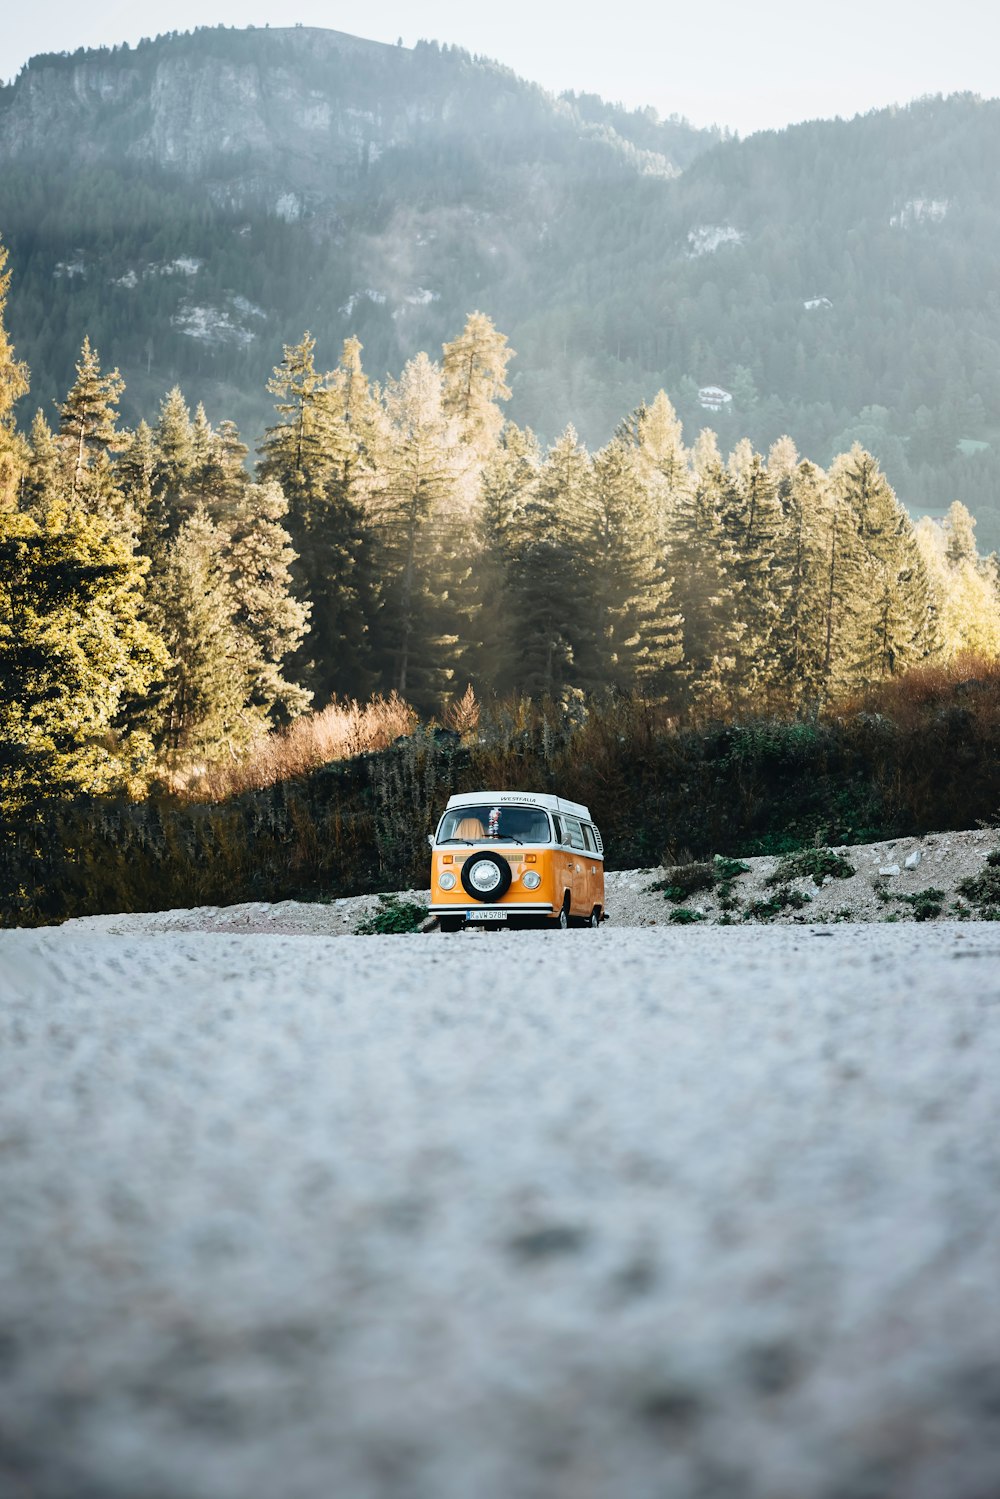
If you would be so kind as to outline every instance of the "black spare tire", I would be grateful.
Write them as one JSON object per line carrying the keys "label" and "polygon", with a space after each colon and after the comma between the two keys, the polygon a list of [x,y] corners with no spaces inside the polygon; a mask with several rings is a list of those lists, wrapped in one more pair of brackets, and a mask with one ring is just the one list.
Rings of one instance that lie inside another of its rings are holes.
{"label": "black spare tire", "polygon": [[475,900],[486,903],[498,902],[510,887],[512,876],[510,865],[503,856],[491,851],[474,854],[463,863],[461,874],[461,883],[468,894]]}

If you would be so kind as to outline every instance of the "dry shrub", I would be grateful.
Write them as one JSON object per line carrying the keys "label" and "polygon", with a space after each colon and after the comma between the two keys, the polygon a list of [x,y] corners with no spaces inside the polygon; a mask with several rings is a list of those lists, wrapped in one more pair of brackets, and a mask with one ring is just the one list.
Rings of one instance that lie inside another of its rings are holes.
{"label": "dry shrub", "polygon": [[961,708],[980,721],[994,725],[1000,723],[1000,659],[969,652],[961,654],[948,663],[930,663],[915,667],[903,674],[871,685],[861,692],[830,707],[830,716],[849,717],[858,713],[877,713],[892,720],[902,730],[913,730],[932,722],[943,711]]}
{"label": "dry shrub", "polygon": [[455,698],[449,703],[444,715],[444,725],[465,740],[474,738],[479,728],[480,716],[480,706],[470,683],[461,697]]}
{"label": "dry shrub", "polygon": [[277,783],[305,775],[329,763],[384,749],[399,737],[413,733],[418,720],[413,709],[394,692],[388,698],[379,696],[364,704],[357,701],[334,702],[321,712],[301,717],[286,729],[273,732],[253,742],[240,759],[207,767],[188,791],[190,799],[220,801],[242,792],[262,790]]}

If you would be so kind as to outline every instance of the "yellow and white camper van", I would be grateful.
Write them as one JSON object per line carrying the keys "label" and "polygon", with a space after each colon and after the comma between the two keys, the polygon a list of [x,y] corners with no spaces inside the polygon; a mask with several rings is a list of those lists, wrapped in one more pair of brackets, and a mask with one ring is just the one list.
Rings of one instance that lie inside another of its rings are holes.
{"label": "yellow and white camper van", "polygon": [[431,912],[438,917],[441,931],[456,931],[465,925],[598,926],[604,916],[604,851],[600,834],[585,806],[551,794],[485,791],[451,796],[432,842]]}

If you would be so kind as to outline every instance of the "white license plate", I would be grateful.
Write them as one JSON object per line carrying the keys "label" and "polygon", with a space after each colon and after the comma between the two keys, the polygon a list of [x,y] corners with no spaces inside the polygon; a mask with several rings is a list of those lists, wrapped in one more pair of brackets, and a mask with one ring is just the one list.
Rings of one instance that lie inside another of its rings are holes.
{"label": "white license plate", "polygon": [[471,921],[484,921],[507,920],[507,912],[503,910],[478,908],[467,912],[467,919]]}

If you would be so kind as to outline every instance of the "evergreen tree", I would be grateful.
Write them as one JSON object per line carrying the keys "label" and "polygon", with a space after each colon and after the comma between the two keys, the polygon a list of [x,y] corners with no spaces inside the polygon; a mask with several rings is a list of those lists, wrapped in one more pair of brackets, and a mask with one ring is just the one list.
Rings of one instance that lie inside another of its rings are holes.
{"label": "evergreen tree", "polygon": [[368,522],[368,506],[373,482],[375,455],[382,439],[383,418],[362,368],[360,341],[347,339],[338,370],[319,375],[314,364],[314,342],[307,333],[299,345],[286,347],[282,364],[275,369],[269,388],[278,398],[277,411],[282,420],[266,433],[258,473],[278,481],[289,503],[288,531],[299,558],[296,573],[311,613],[309,632],[296,659],[296,671],[324,706],[334,695],[365,696],[375,683],[369,634],[377,611]]}
{"label": "evergreen tree", "polygon": [[524,536],[523,515],[539,475],[541,456],[537,439],[532,432],[507,423],[498,446],[487,461],[482,472],[475,520],[473,574],[471,581],[472,615],[470,630],[473,642],[467,662],[467,674],[480,684],[504,695],[516,691],[520,684],[515,640],[512,572],[518,559],[518,539]]}
{"label": "evergreen tree", "polygon": [[267,388],[274,400],[280,421],[268,429],[262,443],[258,474],[262,480],[276,479],[289,501],[293,536],[298,543],[300,528],[307,528],[310,520],[310,504],[323,493],[330,465],[330,410],[327,396],[331,375],[316,371],[314,360],[315,341],[307,331],[298,345],[284,346],[282,362],[274,369]]}
{"label": "evergreen tree", "polygon": [[497,402],[511,398],[511,392],[506,383],[506,367],[514,353],[507,346],[507,337],[497,330],[489,317],[477,311],[469,315],[462,333],[453,341],[443,346],[443,403],[446,414],[456,420],[459,440],[476,465],[481,465],[495,448],[503,425],[503,414]]}
{"label": "evergreen tree", "polygon": [[154,494],[158,509],[162,511],[171,534],[175,533],[185,511],[192,502],[188,494],[194,461],[194,433],[189,408],[179,387],[173,386],[162,402],[154,432],[157,455],[157,467],[154,485]]}
{"label": "evergreen tree", "polygon": [[745,624],[737,617],[734,582],[730,573],[728,545],[720,517],[723,493],[728,480],[717,453],[713,464],[709,456],[715,434],[707,434],[713,441],[702,444],[703,471],[692,476],[692,483],[676,489],[670,516],[667,563],[674,580],[674,600],[682,618],[683,664],[681,674],[688,702],[707,712],[720,712],[729,706]]}
{"label": "evergreen tree", "polygon": [[28,447],[29,453],[21,485],[21,508],[39,522],[49,523],[57,513],[65,512],[67,496],[65,492],[64,469],[58,444],[41,410],[33,418]]}
{"label": "evergreen tree", "polygon": [[663,694],[682,654],[680,618],[672,606],[672,581],[666,568],[663,511],[644,479],[637,450],[618,438],[605,447],[593,458],[592,501],[586,556],[592,583],[590,592],[596,618],[592,649],[596,684],[618,690]]}
{"label": "evergreen tree", "polygon": [[152,765],[152,741],[140,726],[147,698],[168,663],[162,641],[142,621],[143,569],[121,537],[109,536],[100,520],[77,513],[42,524],[28,515],[0,514],[0,804],[8,813],[47,795],[100,794],[124,790],[139,794]]}
{"label": "evergreen tree", "polygon": [[594,613],[582,564],[592,508],[592,479],[588,455],[572,427],[568,427],[547,455],[537,479],[514,514],[512,559],[509,571],[511,626],[515,649],[513,668],[518,689],[537,699],[560,701],[577,686],[576,663],[592,637]]}
{"label": "evergreen tree", "polygon": [[13,408],[20,397],[29,391],[29,374],[27,364],[17,360],[4,323],[4,317],[11,275],[7,268],[8,252],[0,242],[0,511],[12,508],[16,502],[20,481],[27,458],[26,447],[15,426]]}
{"label": "evergreen tree", "polygon": [[296,557],[282,523],[288,506],[277,483],[245,486],[231,517],[226,549],[238,646],[238,666],[247,702],[271,718],[277,714],[287,721],[306,710],[313,695],[283,676],[283,662],[295,652],[307,630],[309,608],[293,597],[291,567]]}
{"label": "evergreen tree", "polygon": [[736,620],[740,628],[735,672],[732,681],[735,698],[761,707],[769,691],[781,683],[781,620],[786,613],[790,566],[784,517],[773,481],[760,455],[747,451],[740,443],[730,460],[717,495],[718,516],[724,543],[724,556],[733,599]]}
{"label": "evergreen tree", "polygon": [[110,454],[118,444],[118,403],[124,390],[124,382],[118,369],[102,375],[98,353],[86,336],[77,365],[75,382],[60,409],[60,431],[66,449],[71,500],[92,514],[119,506],[110,465]]}
{"label": "evergreen tree", "polygon": [[200,506],[181,525],[169,548],[153,589],[153,616],[170,655],[161,741],[168,762],[176,773],[199,761],[210,761],[224,750],[235,756],[263,727],[263,714],[248,703],[243,667],[247,658],[246,642],[240,639],[226,551],[226,539]]}
{"label": "evergreen tree", "polygon": [[213,463],[216,453],[215,435],[203,404],[199,401],[194,417],[190,422],[190,450],[189,469],[185,487],[190,497],[198,503],[206,506],[213,489],[213,482],[217,475]]}
{"label": "evergreen tree", "polygon": [[666,393],[661,389],[650,405],[638,408],[634,426],[634,438],[638,451],[644,477],[647,483],[661,481],[667,494],[686,484],[688,473],[688,456],[684,447],[682,425]]}
{"label": "evergreen tree", "polygon": [[854,678],[861,683],[894,675],[925,658],[938,645],[929,583],[910,521],[872,455],[855,445],[848,454],[839,456],[831,470],[831,481],[841,501],[848,507],[860,548],[852,590],[853,638],[850,648]]}
{"label": "evergreen tree", "polygon": [[805,461],[788,470],[795,448],[776,456],[777,443],[768,456],[768,473],[778,477],[785,515],[785,557],[788,585],[780,627],[780,679],[787,702],[815,709],[828,696],[832,681],[836,627],[841,616],[841,581],[847,554],[842,517],[822,471]]}
{"label": "evergreen tree", "polygon": [[422,353],[408,363],[399,381],[390,382],[386,394],[389,427],[372,498],[371,515],[380,588],[380,601],[374,648],[384,683],[425,712],[435,708],[454,674],[453,660],[461,626],[459,595],[467,581],[468,567],[460,557],[469,518],[463,514],[461,455],[457,448],[453,423],[444,411],[441,371]]}
{"label": "evergreen tree", "polygon": [[116,459],[115,468],[116,479],[130,513],[134,517],[137,551],[155,562],[159,556],[168,527],[166,510],[161,493],[157,491],[158,453],[153,431],[145,420],[141,420],[135,431],[126,437],[124,446]]}
{"label": "evergreen tree", "polygon": [[915,528],[915,536],[931,586],[942,656],[949,661],[965,653],[1000,658],[1000,595],[998,591],[996,560],[979,558],[975,540],[975,521],[967,509],[955,501],[940,524],[925,516]]}

